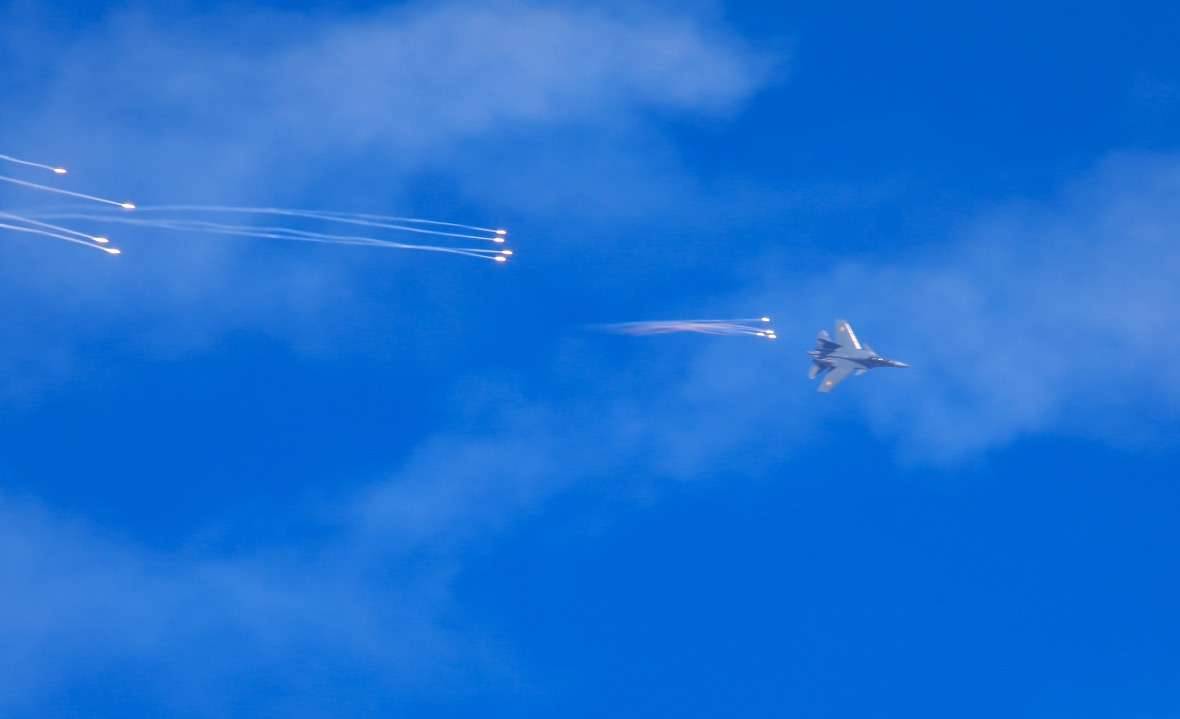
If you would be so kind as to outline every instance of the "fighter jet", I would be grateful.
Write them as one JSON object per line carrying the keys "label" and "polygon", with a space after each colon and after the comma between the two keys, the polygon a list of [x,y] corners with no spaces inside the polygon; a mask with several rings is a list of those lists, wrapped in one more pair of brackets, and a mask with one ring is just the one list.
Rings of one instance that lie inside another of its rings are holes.
{"label": "fighter jet", "polygon": [[860,375],[873,368],[884,367],[907,368],[908,364],[882,357],[868,345],[862,345],[850,324],[843,320],[837,320],[835,328],[836,337],[834,341],[825,329],[818,333],[816,347],[808,354],[813,358],[809,374],[811,380],[826,372],[817,391],[823,393],[830,392],[851,374]]}

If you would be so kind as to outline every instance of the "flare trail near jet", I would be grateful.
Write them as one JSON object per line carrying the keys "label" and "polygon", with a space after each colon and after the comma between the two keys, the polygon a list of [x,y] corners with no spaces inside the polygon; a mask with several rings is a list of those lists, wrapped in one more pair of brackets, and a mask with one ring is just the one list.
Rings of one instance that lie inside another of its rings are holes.
{"label": "flare trail near jet", "polygon": [[[108,237],[42,221],[25,213],[0,211],[0,231],[40,237],[66,242],[102,251],[112,255],[122,254],[120,249],[110,246]],[[85,200],[93,204],[115,207],[122,211],[135,210],[134,203],[109,199],[0,174],[0,183],[6,184],[37,192],[64,196]],[[69,174],[65,168],[6,155],[0,153],[0,163],[13,165],[59,176]]]}
{"label": "flare trail near jet", "polygon": [[641,336],[686,333],[726,336],[751,336],[773,340],[778,338],[768,316],[753,318],[723,319],[699,319],[631,322],[602,325],[601,329],[614,333]]}
{"label": "flare trail near jet", "polygon": [[[35,191],[86,200],[89,204],[56,209],[0,212],[0,230],[21,233],[80,244],[114,254],[121,252],[109,245],[108,235],[82,232],[58,223],[84,223],[88,226],[123,228],[127,233],[154,239],[184,234],[357,246],[447,254],[505,263],[514,253],[506,247],[508,230],[432,219],[318,210],[201,205],[167,205],[140,207],[133,203],[117,201],[0,174],[0,182]],[[61,175],[69,174],[65,168],[0,154],[0,162]]]}

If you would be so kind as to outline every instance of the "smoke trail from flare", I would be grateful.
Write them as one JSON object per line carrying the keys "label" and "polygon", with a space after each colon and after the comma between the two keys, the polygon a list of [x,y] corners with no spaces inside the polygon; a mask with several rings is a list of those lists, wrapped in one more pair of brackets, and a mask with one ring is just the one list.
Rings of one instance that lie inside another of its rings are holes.
{"label": "smoke trail from flare", "polygon": [[640,336],[687,333],[721,336],[753,336],[772,340],[777,339],[777,334],[770,324],[770,318],[765,316],[754,318],[718,319],[698,319],[630,322],[601,325],[600,329],[613,333]]}
{"label": "smoke trail from flare", "polygon": [[[121,253],[118,249],[108,246],[109,240],[104,237],[48,223],[20,214],[9,212],[0,212],[0,217],[9,221],[0,225],[0,229],[10,232],[43,237],[99,249],[109,254],[116,255]],[[135,210],[134,202],[120,202],[92,195],[62,189],[7,176],[0,176],[0,182],[37,191],[83,199],[96,203],[118,207],[122,210]],[[69,174],[65,168],[15,157],[10,155],[0,154],[0,162],[47,171],[57,175]]]}
{"label": "smoke trail from flare", "polygon": [[[92,206],[70,207],[60,211],[10,211],[0,213],[0,217],[9,220],[0,229],[90,245],[102,245],[101,249],[110,251],[106,237],[45,222],[51,220],[114,224],[137,228],[141,231],[153,230],[166,232],[365,246],[463,256],[505,263],[515,252],[502,246],[507,242],[507,230],[447,221],[410,217],[333,211],[206,205],[164,205],[141,208],[134,204],[0,175],[0,182],[36,191],[81,199],[111,208],[104,212]],[[0,154],[0,161],[47,171],[60,175],[67,174],[64,168]],[[229,223],[205,219],[227,216],[271,217],[270,224]],[[395,232],[430,238],[433,242],[398,241],[381,235]],[[341,226],[364,229],[365,235],[340,233]],[[470,243],[492,243],[493,247],[472,247]],[[126,210],[138,210],[134,219],[126,217]]]}
{"label": "smoke trail from flare", "polygon": [[[117,224],[141,228],[193,234],[281,240],[340,245],[353,245],[457,255],[505,263],[515,252],[499,247],[477,247],[403,242],[377,236],[334,233],[287,226],[238,224],[232,224],[182,217],[170,218],[143,216],[162,213],[166,208],[145,206],[135,218],[116,213],[91,213],[69,212],[35,213],[30,216],[40,219],[69,220]],[[333,224],[397,230],[405,228],[359,220],[343,214],[291,210],[243,208],[219,208],[213,212],[237,213],[310,219],[329,225]],[[458,239],[491,241],[501,245],[503,241],[487,236],[410,228],[416,233],[448,240]]]}
{"label": "smoke trail from flare", "polygon": [[46,170],[59,175],[69,174],[65,168],[41,163],[23,159],[7,155],[0,154],[0,161],[6,162],[23,166]]}
{"label": "smoke trail from flare", "polygon": [[6,176],[0,176],[0,182],[3,182],[45,192],[87,200],[128,210],[136,210],[136,204],[129,202],[112,200],[88,194],[80,193],[26,181]]}
{"label": "smoke trail from flare", "polygon": [[[146,213],[189,213],[263,215],[277,216],[316,220],[328,223],[336,223],[458,239],[465,239],[503,243],[507,230],[486,228],[452,222],[367,214],[263,207],[250,207],[195,205],[165,205],[139,208]],[[412,226],[416,224],[469,230],[463,233]]]}
{"label": "smoke trail from flare", "polygon": [[48,230],[5,223],[0,223],[0,230],[7,230],[13,232],[35,235],[51,238],[78,245],[102,251],[114,255],[121,254],[121,251],[115,248],[92,243],[67,234],[58,233]]}

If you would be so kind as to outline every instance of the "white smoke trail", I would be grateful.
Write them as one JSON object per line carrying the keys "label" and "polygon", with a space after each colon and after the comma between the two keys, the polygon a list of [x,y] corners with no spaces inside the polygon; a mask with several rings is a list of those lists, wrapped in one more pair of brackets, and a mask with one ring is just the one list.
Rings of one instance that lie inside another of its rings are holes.
{"label": "white smoke trail", "polygon": [[28,188],[56,194],[78,198],[113,206],[128,210],[136,210],[136,204],[129,202],[122,202],[91,195],[71,191],[30,182],[6,176],[0,176],[0,181]]}
{"label": "white smoke trail", "polygon": [[[265,215],[292,217],[421,234],[459,239],[467,239],[502,243],[507,231],[429,220],[392,218],[383,216],[278,208],[190,205],[165,205],[139,208],[141,212],[188,212]],[[401,223],[412,222],[462,228],[488,233],[487,235],[478,235],[435,230],[380,220],[401,219]]]}
{"label": "white smoke trail", "polygon": [[7,155],[0,154],[0,161],[6,162],[23,166],[46,170],[62,176],[69,172],[64,168],[27,160]]}
{"label": "white smoke trail", "polygon": [[675,320],[630,322],[602,325],[598,327],[605,331],[636,336],[688,333],[723,336],[754,336],[772,340],[777,338],[776,332],[770,325],[770,317],[756,318]]}
{"label": "white smoke trail", "polygon": [[70,219],[112,223],[151,229],[158,229],[190,233],[305,242],[340,245],[353,245],[451,254],[503,262],[513,254],[511,250],[459,247],[405,243],[366,236],[342,235],[310,231],[293,228],[244,225],[231,225],[195,220],[145,219],[125,217],[115,215],[67,213],[34,214],[42,219]]}
{"label": "white smoke trail", "polygon": [[[121,254],[117,249],[102,246],[110,243],[107,238],[56,225],[43,222],[11,212],[0,212],[0,217],[10,221],[0,225],[0,229],[50,238],[100,249],[111,254]],[[84,199],[93,202],[117,206],[123,209],[134,209],[134,204],[126,202],[117,202],[103,198],[44,185],[6,176],[0,176],[0,181],[35,190]],[[4,154],[0,154],[0,161],[47,171],[59,175],[68,174],[65,168],[46,164]]]}
{"label": "white smoke trail", "polygon": [[43,222],[24,216],[0,211],[0,218],[4,218],[12,221],[16,221],[32,227],[50,230],[100,244],[109,244],[109,239],[103,236],[93,235],[68,228],[48,223]]}
{"label": "white smoke trail", "polygon": [[[53,238],[104,245],[110,241],[105,237],[51,224],[44,220],[68,220],[115,224],[176,232],[347,245],[356,245],[457,255],[505,263],[514,252],[507,249],[401,242],[379,237],[330,233],[297,227],[211,222],[190,216],[196,214],[215,215],[246,215],[291,218],[311,222],[415,234],[445,240],[463,240],[503,245],[508,238],[506,230],[446,221],[386,215],[260,207],[247,207],[204,205],[164,205],[141,208],[130,202],[123,202],[0,175],[0,182],[48,193],[81,199],[113,208],[104,213],[90,207],[79,209],[72,207],[59,212],[16,211],[2,212],[0,216],[10,221],[0,228]],[[65,169],[1,154],[0,161],[66,174]],[[152,214],[157,216],[151,219],[130,219],[112,209],[139,210],[136,215]]]}
{"label": "white smoke trail", "polygon": [[57,233],[52,231],[38,228],[0,223],[0,229],[21,233],[29,234],[47,237],[98,250],[114,255],[122,254],[118,248],[108,247],[83,240],[69,235]]}
{"label": "white smoke trail", "polygon": [[404,223],[449,227],[487,233],[497,236],[508,235],[506,230],[452,222],[420,218],[359,213],[317,211],[304,211],[314,214],[323,216],[327,218],[355,218],[379,222]]}

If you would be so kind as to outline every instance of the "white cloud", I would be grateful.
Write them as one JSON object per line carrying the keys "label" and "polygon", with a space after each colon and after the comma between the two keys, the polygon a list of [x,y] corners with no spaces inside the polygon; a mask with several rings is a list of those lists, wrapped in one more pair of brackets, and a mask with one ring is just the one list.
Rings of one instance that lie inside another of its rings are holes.
{"label": "white cloud", "polygon": [[[643,113],[653,110],[714,113],[732,111],[767,81],[770,65],[717,25],[685,12],[605,10],[579,4],[449,2],[411,5],[395,10],[351,16],[267,13],[158,16],[129,12],[114,14],[85,36],[55,39],[52,57],[42,50],[51,30],[7,39],[21,50],[13,75],[38,72],[48,77],[19,101],[24,110],[5,119],[8,141],[54,149],[57,156],[91,158],[153,190],[159,184],[172,191],[243,192],[254,182],[267,183],[269,194],[289,192],[312,175],[352,167],[355,174],[400,182],[422,166],[451,173],[460,166],[468,143],[507,132],[543,133],[559,126],[624,128],[642,123]],[[370,174],[365,165],[380,165],[380,172]]]}
{"label": "white cloud", "polygon": [[[186,715],[220,715],[242,695],[235,679],[248,671],[257,681],[277,681],[286,696],[316,697],[318,685],[337,668],[348,666],[353,680],[383,690],[411,685],[426,686],[450,676],[476,671],[482,665],[465,644],[465,669],[456,670],[454,637],[438,620],[449,608],[449,573],[445,561],[418,567],[385,552],[381,564],[368,564],[358,548],[332,543],[305,550],[294,546],[220,554],[213,552],[155,552],[55,515],[34,505],[0,499],[0,579],[7,588],[0,600],[0,660],[7,669],[0,685],[0,708],[11,710],[50,701],[102,667],[130,670],[143,697],[159,693],[165,704],[176,702]],[[300,655],[322,658],[295,670],[289,660]]]}

